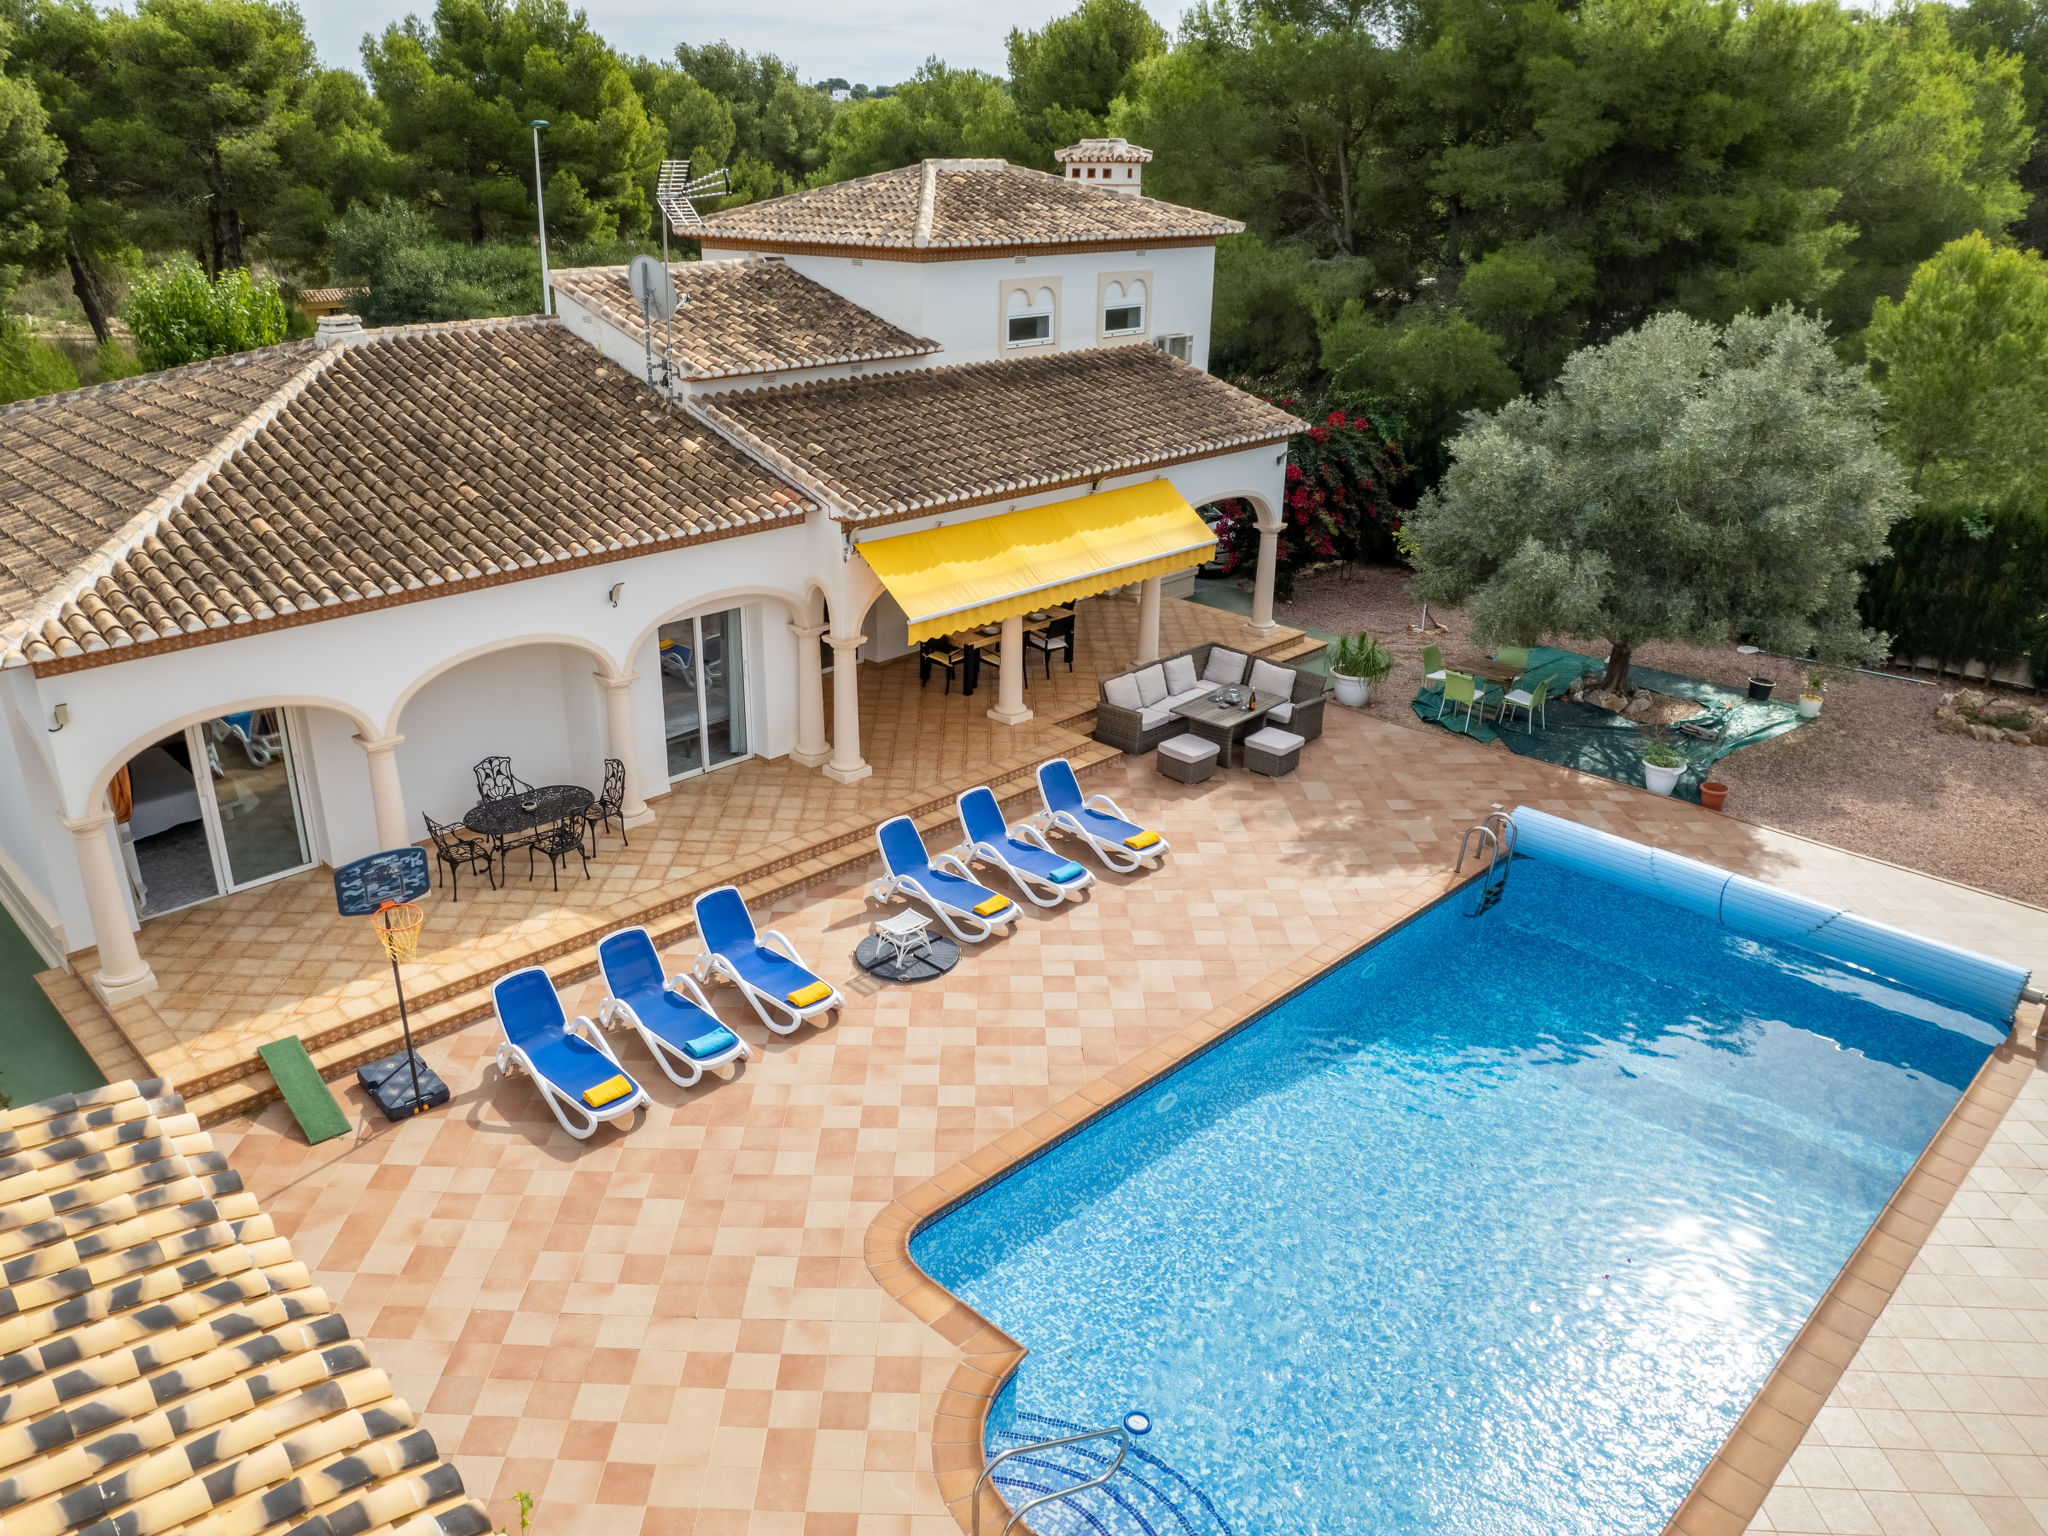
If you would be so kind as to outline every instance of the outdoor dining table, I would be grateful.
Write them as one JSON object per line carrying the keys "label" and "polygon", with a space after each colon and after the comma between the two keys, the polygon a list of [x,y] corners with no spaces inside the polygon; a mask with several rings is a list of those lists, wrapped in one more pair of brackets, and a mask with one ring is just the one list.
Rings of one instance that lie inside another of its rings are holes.
{"label": "outdoor dining table", "polygon": [[[1000,626],[993,626],[986,629],[955,632],[944,637],[948,643],[960,647],[964,653],[962,684],[962,696],[972,695],[978,682],[982,648],[996,648],[1000,642]],[[1035,617],[1026,617],[1023,621],[1023,632],[1042,632],[1056,620],[1070,617],[1074,610],[1070,607],[1054,607]]]}
{"label": "outdoor dining table", "polygon": [[580,816],[596,800],[591,791],[580,786],[557,784],[481,802],[464,815],[463,824],[468,830],[482,833],[497,841],[532,827],[548,826]]}
{"label": "outdoor dining table", "polygon": [[1478,678],[1502,687],[1510,686],[1527,670],[1526,666],[1516,667],[1488,659],[1461,666],[1452,666],[1450,670],[1465,671]]}
{"label": "outdoor dining table", "polygon": [[1288,700],[1288,695],[1273,692],[1259,693],[1243,688],[1236,690],[1243,698],[1256,699],[1257,703],[1227,704],[1219,702],[1218,696],[1232,690],[1220,687],[1207,696],[1173,708],[1171,714],[1187,723],[1193,734],[1218,744],[1222,767],[1232,766],[1234,755],[1241,760],[1241,742],[1272,710]]}

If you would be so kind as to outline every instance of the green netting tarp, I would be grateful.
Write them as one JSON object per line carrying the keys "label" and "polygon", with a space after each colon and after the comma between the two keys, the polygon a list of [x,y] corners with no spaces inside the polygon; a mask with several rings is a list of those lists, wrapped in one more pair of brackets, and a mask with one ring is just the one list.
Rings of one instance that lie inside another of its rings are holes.
{"label": "green netting tarp", "polygon": [[[1547,677],[1550,682],[1546,727],[1540,720],[1533,732],[1525,731],[1519,710],[1511,723],[1472,718],[1468,731],[1462,706],[1444,705],[1435,688],[1419,690],[1410,707],[1418,718],[1485,742],[1499,740],[1515,752],[1626,784],[1642,785],[1642,754],[1649,746],[1638,724],[1610,711],[1559,697],[1583,674],[1604,672],[1605,661],[1559,649],[1532,647],[1522,686],[1532,690]],[[1794,705],[1750,700],[1745,693],[1687,677],[1635,665],[1630,672],[1638,686],[1701,704],[1701,713],[1690,721],[1713,732],[1703,739],[1672,726],[1667,743],[1687,758],[1690,764],[1673,793],[1695,802],[1713,764],[1731,752],[1784,733],[1803,723]],[[1489,684],[1490,712],[1497,712],[1500,689]]]}

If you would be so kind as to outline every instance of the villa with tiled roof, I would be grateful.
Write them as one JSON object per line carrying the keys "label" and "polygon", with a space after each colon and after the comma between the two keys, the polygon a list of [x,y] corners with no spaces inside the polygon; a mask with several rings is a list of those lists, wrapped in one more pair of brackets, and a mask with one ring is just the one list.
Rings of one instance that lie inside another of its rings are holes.
{"label": "villa with tiled roof", "polygon": [[[464,815],[478,758],[510,755],[533,782],[595,783],[620,762],[628,830],[677,782],[752,759],[784,759],[846,784],[867,776],[860,726],[862,672],[914,658],[948,612],[974,609],[999,684],[950,707],[1012,727],[1032,718],[1023,687],[1022,619],[1045,599],[1132,589],[1140,656],[1158,653],[1159,602],[1215,548],[1197,507],[1248,500],[1267,528],[1251,618],[1253,635],[1271,632],[1272,559],[1292,417],[1206,373],[1215,243],[1239,224],[1142,195],[1143,150],[1107,139],[1077,145],[1058,176],[987,160],[941,160],[713,214],[691,227],[704,259],[672,265],[673,317],[644,319],[623,268],[554,271],[552,316],[366,330],[349,315],[326,315],[315,339],[24,403],[0,411],[0,677],[10,726],[0,750],[0,899],[54,965],[89,950],[91,980],[110,1005],[156,986],[135,934],[157,915],[404,843]],[[888,582],[939,529],[1001,516],[1000,537],[1028,545],[1035,517],[1100,534],[1056,572],[1019,557],[1012,589],[952,599],[929,579],[893,592]],[[1117,493],[1146,484],[1144,524]]]}

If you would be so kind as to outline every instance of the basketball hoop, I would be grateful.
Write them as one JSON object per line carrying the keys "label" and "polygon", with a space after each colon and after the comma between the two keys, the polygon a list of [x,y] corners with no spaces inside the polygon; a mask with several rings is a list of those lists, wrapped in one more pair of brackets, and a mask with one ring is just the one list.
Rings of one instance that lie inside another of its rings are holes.
{"label": "basketball hoop", "polygon": [[393,963],[415,959],[424,916],[423,910],[416,904],[408,902],[387,902],[380,907],[376,915],[376,930],[379,943]]}

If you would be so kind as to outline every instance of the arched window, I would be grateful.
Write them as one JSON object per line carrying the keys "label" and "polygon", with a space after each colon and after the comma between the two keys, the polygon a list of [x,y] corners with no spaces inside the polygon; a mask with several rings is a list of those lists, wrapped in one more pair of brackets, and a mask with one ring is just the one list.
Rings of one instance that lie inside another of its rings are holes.
{"label": "arched window", "polygon": [[1020,287],[1010,290],[1006,307],[1006,341],[1008,346],[1017,347],[1051,343],[1054,337],[1055,298],[1050,288],[1029,289]]}
{"label": "arched window", "polygon": [[1127,335],[1141,333],[1145,330],[1146,284],[1136,279],[1126,282],[1111,281],[1106,287],[1102,323],[1104,335]]}

